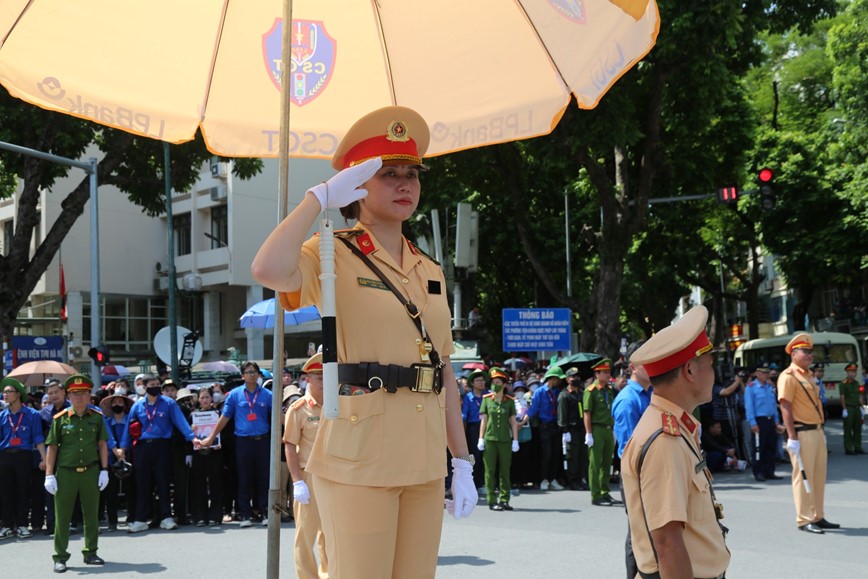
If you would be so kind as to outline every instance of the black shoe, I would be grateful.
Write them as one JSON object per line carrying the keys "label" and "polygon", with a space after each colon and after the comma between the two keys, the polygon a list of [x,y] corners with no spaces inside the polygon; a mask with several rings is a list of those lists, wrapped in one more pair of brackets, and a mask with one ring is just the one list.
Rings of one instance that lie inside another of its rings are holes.
{"label": "black shoe", "polygon": [[84,556],[84,563],[88,565],[104,565],[105,561],[96,554],[88,554]]}
{"label": "black shoe", "polygon": [[775,474],[771,474],[773,475],[768,475],[766,478],[769,480],[780,480],[784,478]]}
{"label": "black shoe", "polygon": [[764,482],[768,479],[764,475],[758,474],[756,476],[755,474],[755,479],[759,482]]}
{"label": "black shoe", "polygon": [[494,503],[495,504],[489,504],[489,509],[495,511],[503,511],[504,509],[502,505]]}
{"label": "black shoe", "polygon": [[512,511],[515,509],[512,507],[507,503],[500,503],[500,505],[504,511]]}
{"label": "black shoe", "polygon": [[69,528],[69,533],[70,535],[79,533],[79,526],[77,525],[71,524]]}
{"label": "black shoe", "polygon": [[802,531],[818,534],[824,534],[825,532],[818,525],[813,523],[810,523],[805,525],[797,527]]}
{"label": "black shoe", "polygon": [[614,498],[610,495],[605,495],[604,499],[606,499],[612,503],[612,505],[618,505],[623,504],[623,501]]}
{"label": "black shoe", "polygon": [[64,573],[67,571],[67,567],[65,563],[59,561],[54,563],[54,565],[53,569],[55,573]]}
{"label": "black shoe", "polygon": [[813,524],[822,529],[839,529],[841,524],[832,523],[823,518],[813,523]]}
{"label": "black shoe", "polygon": [[596,499],[592,500],[592,505],[599,506],[612,506],[613,504],[612,502],[605,497],[604,497],[600,499]]}
{"label": "black shoe", "polygon": [[855,451],[849,450],[845,450],[845,454],[848,455],[855,455],[856,453]]}

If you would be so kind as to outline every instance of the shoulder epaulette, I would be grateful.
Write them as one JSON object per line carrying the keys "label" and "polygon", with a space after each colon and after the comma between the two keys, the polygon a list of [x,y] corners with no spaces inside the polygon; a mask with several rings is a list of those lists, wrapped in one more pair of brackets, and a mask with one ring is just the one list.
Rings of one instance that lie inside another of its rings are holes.
{"label": "shoulder epaulette", "polygon": [[305,402],[305,398],[299,398],[290,405],[290,409],[295,410],[303,406]]}
{"label": "shoulder epaulette", "polygon": [[89,407],[88,410],[96,413],[100,415],[100,416],[104,416],[103,412],[98,408],[96,407]]}
{"label": "shoulder epaulette", "polygon": [[492,392],[486,394],[485,395],[484,393],[483,398],[492,398],[493,400],[494,394],[493,392]]}
{"label": "shoulder epaulette", "polygon": [[71,408],[65,408],[53,416],[53,419],[57,419],[62,417],[63,415],[68,414],[71,410]]}
{"label": "shoulder epaulette", "polygon": [[515,401],[515,397],[511,395],[506,394],[505,393],[504,398]]}
{"label": "shoulder epaulette", "polygon": [[586,390],[591,391],[595,390],[600,388],[599,384],[595,382],[592,385],[588,386]]}
{"label": "shoulder epaulette", "polygon": [[662,419],[662,427],[663,433],[672,436],[680,436],[680,430],[678,422],[674,415],[668,412],[665,412],[661,415]]}
{"label": "shoulder epaulette", "polygon": [[341,237],[347,239],[351,239],[360,235],[364,233],[364,229],[354,228],[349,228],[347,229],[335,230],[333,234],[337,237]]}
{"label": "shoulder epaulette", "polygon": [[412,251],[417,254],[420,254],[426,257],[434,263],[439,266],[441,266],[440,262],[434,258],[414,244],[409,240],[407,240],[408,245],[411,250]]}

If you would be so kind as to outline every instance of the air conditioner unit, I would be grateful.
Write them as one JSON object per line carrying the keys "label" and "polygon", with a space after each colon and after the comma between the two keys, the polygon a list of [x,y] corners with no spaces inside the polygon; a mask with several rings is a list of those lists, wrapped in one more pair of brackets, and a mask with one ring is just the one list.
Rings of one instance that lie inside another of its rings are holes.
{"label": "air conditioner unit", "polygon": [[157,261],[155,265],[155,272],[159,274],[167,274],[168,272],[168,267],[166,263],[162,261]]}
{"label": "air conditioner unit", "polygon": [[78,359],[82,357],[83,353],[83,351],[82,347],[78,346],[73,346],[75,347],[70,347],[69,350],[70,357],[74,359]]}
{"label": "air conditioner unit", "polygon": [[222,179],[228,178],[229,172],[229,163],[221,161],[216,156],[211,158],[210,165],[210,169],[212,177]]}
{"label": "air conditioner unit", "polygon": [[217,186],[209,189],[211,201],[220,201],[226,199],[228,195],[228,191],[226,187],[222,186]]}

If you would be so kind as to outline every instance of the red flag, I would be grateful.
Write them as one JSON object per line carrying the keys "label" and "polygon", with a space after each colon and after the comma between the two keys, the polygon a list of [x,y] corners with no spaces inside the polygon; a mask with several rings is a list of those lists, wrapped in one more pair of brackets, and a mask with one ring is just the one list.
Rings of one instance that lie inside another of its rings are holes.
{"label": "red flag", "polygon": [[67,321],[67,293],[66,289],[64,271],[62,263],[60,265],[60,283],[59,281],[60,288],[59,292],[60,292],[61,303],[60,310],[60,318],[63,322]]}

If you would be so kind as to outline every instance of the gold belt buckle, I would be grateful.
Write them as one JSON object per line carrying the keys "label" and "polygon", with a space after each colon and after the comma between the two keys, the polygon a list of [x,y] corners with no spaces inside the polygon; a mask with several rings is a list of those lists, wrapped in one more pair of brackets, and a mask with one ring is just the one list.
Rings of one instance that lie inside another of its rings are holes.
{"label": "gold belt buckle", "polygon": [[75,471],[78,473],[82,473],[87,471],[88,467],[76,467]]}
{"label": "gold belt buckle", "polygon": [[434,366],[426,366],[420,365],[415,367],[417,372],[415,385],[411,388],[414,392],[429,393],[433,391],[435,372]]}

